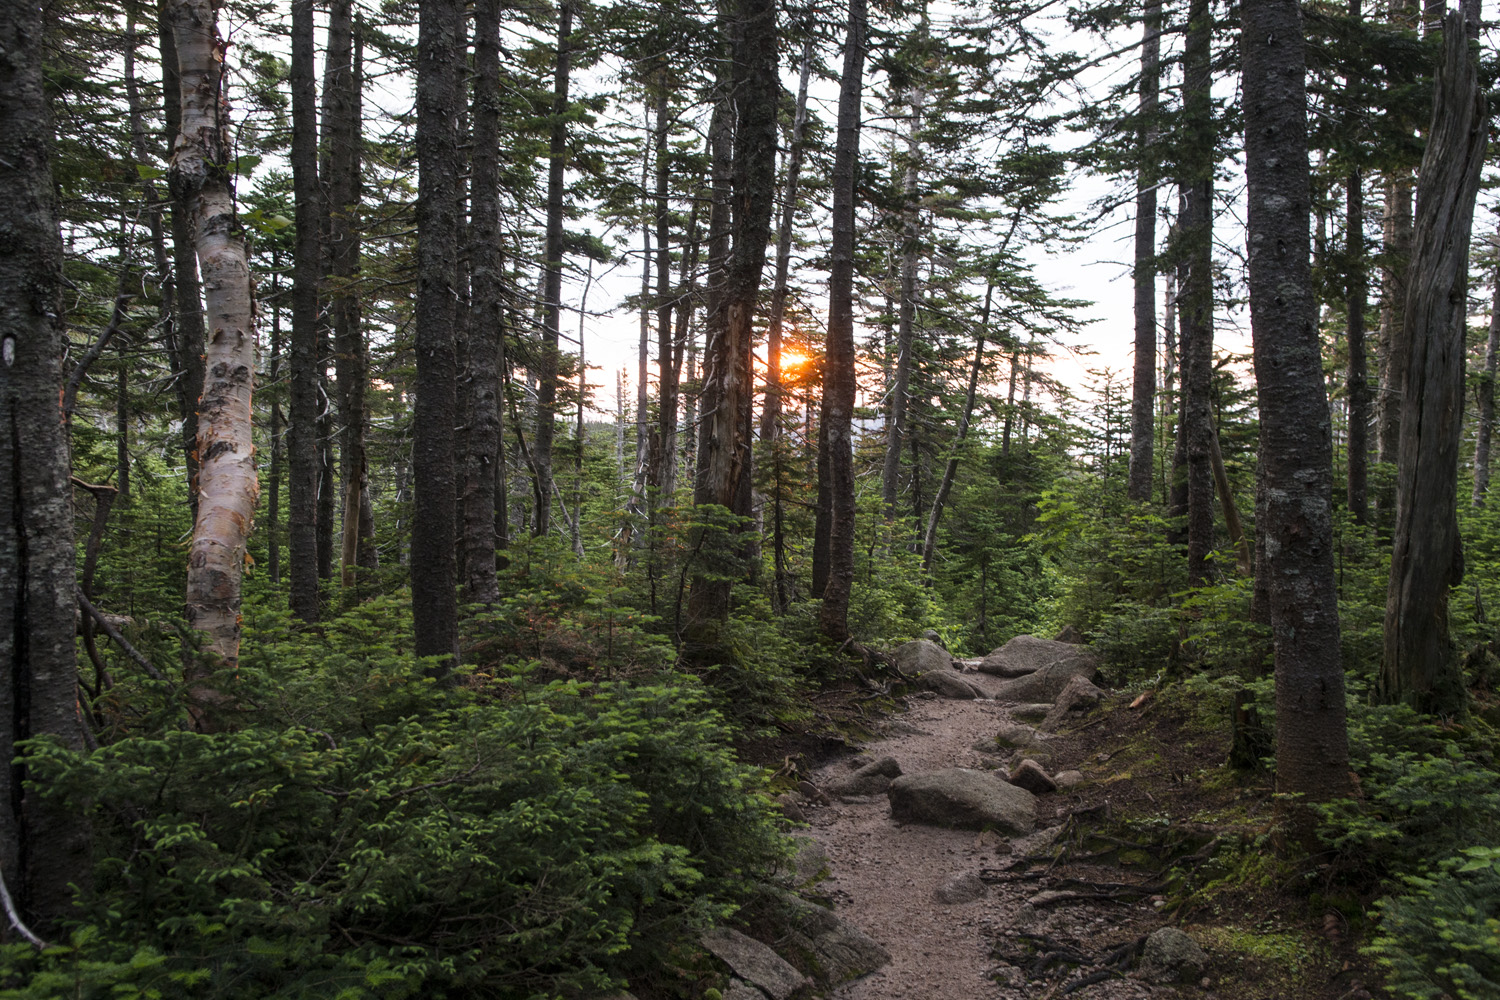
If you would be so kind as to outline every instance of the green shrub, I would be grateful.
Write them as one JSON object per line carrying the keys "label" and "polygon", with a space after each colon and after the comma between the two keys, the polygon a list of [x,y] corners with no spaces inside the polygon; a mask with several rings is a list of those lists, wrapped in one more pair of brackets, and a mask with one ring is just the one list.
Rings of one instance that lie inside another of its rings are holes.
{"label": "green shrub", "polygon": [[1435,873],[1404,877],[1405,893],[1379,901],[1380,929],[1365,951],[1387,970],[1387,988],[1396,995],[1417,1000],[1432,1000],[1445,996],[1458,1000],[1491,1000],[1500,994],[1500,847],[1472,847],[1442,862]]}

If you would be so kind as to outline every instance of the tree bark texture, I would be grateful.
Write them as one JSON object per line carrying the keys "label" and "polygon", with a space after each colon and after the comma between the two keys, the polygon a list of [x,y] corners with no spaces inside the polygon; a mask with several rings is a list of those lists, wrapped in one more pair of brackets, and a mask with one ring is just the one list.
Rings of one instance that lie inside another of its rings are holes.
{"label": "tree bark texture", "polygon": [[[193,237],[193,209],[179,198],[169,182],[168,189],[171,200],[172,268],[172,298],[175,308],[172,340],[176,347],[174,361],[179,374],[176,384],[180,416],[183,422],[183,443],[191,513],[196,521],[199,482],[198,427],[198,404],[203,391],[205,334],[201,286]],[[167,148],[171,149],[181,132],[182,84],[176,43],[171,26],[170,0],[162,0],[159,18],[159,38],[162,72],[163,113]]]}
{"label": "tree bark texture", "polygon": [[21,913],[42,934],[52,934],[72,912],[70,883],[86,884],[89,874],[87,833],[80,817],[70,815],[24,786],[29,776],[24,756],[17,760],[18,741],[51,734],[72,749],[82,749],[75,658],[75,560],[67,442],[59,400],[65,329],[62,306],[63,258],[48,158],[51,128],[43,86],[42,61],[45,48],[40,6],[27,3],[0,3],[0,129],[7,151],[0,159],[0,203],[5,214],[6,253],[0,254],[0,770],[0,866]]}
{"label": "tree bark texture", "polygon": [[318,433],[319,397],[319,281],[322,262],[319,236],[322,196],[318,174],[313,0],[294,0],[292,7],[292,46],[290,72],[292,107],[291,161],[296,215],[291,305],[290,424],[288,429],[289,473],[289,543],[290,607],[303,622],[316,622],[320,616],[317,503],[319,498],[320,467]]}
{"label": "tree bark texture", "polygon": [[1461,710],[1467,697],[1448,630],[1448,590],[1462,579],[1463,565],[1456,515],[1458,462],[1463,419],[1466,295],[1469,240],[1486,139],[1485,104],[1461,14],[1453,12],[1445,18],[1432,117],[1419,176],[1411,268],[1401,324],[1407,333],[1406,383],[1402,398],[1392,557],[1385,621],[1385,648],[1378,689],[1385,700],[1408,702],[1423,711],[1450,715]]}
{"label": "tree bark texture", "polygon": [[[251,399],[255,358],[254,306],[244,235],[236,215],[230,168],[234,155],[225,109],[223,50],[209,0],[172,0],[170,9],[182,84],[182,130],[172,155],[168,177],[176,200],[192,209],[193,237],[203,284],[206,332],[204,389],[199,405],[199,503],[188,559],[186,614],[189,626],[207,635],[210,650],[228,670],[238,664],[241,583],[258,490],[254,457]],[[206,708],[224,699],[224,694],[199,683],[197,700]],[[201,681],[201,667],[189,681]]]}
{"label": "tree bark texture", "polygon": [[[465,59],[464,6],[457,0],[427,0],[420,7],[416,93],[417,115],[416,148],[418,162],[417,249],[418,284],[415,319],[417,373],[413,428],[415,500],[411,564],[416,653],[420,656],[457,656],[456,544],[456,461],[453,439],[456,406],[455,293],[460,223],[457,214],[460,165],[457,147],[457,119],[461,106],[460,72]],[[447,664],[437,667],[438,676],[447,676]]]}
{"label": "tree bark texture", "polygon": [[1346,505],[1357,524],[1364,525],[1368,520],[1368,465],[1371,395],[1369,383],[1365,332],[1365,313],[1367,305],[1367,285],[1365,273],[1363,175],[1356,168],[1348,175],[1346,209],[1348,287],[1346,299],[1348,364],[1346,386],[1348,412]]}
{"label": "tree bark texture", "polygon": [[[704,406],[699,461],[704,473],[695,490],[695,505],[720,505],[743,519],[749,516],[754,380],[752,353],[755,315],[770,235],[775,194],[778,103],[776,6],[774,0],[736,0],[733,16],[737,20],[733,50],[734,129],[731,210],[734,239],[725,276],[723,328],[707,361],[715,397],[713,409]],[[697,627],[727,619],[733,582],[724,574],[694,575],[689,598],[689,620]]]}
{"label": "tree bark texture", "polygon": [[559,5],[557,44],[548,173],[543,302],[543,338],[540,346],[537,397],[537,418],[532,450],[540,496],[535,525],[536,536],[545,536],[550,527],[550,510],[555,491],[553,466],[557,389],[559,378],[559,354],[563,241],[563,220],[567,135],[566,117],[571,63],[572,3],[566,0]]}
{"label": "tree bark texture", "polygon": [[1277,806],[1298,840],[1311,840],[1314,820],[1297,801],[1327,801],[1349,789],[1344,689],[1333,559],[1331,426],[1323,380],[1308,244],[1310,201],[1302,27],[1297,0],[1251,0],[1242,7],[1242,46],[1248,189],[1249,284],[1255,367],[1261,414],[1261,460],[1264,470],[1265,571],[1275,652],[1277,792],[1304,796]]}
{"label": "tree bark texture", "polygon": [[1131,500],[1144,503],[1152,493],[1157,330],[1155,313],[1157,177],[1153,150],[1158,138],[1155,118],[1159,107],[1161,12],[1160,0],[1150,0],[1145,9],[1143,21],[1144,40],[1141,59],[1139,148],[1142,161],[1137,173],[1134,261],[1134,297],[1135,343],[1133,375],[1128,495]]}
{"label": "tree bark texture", "polygon": [[1187,257],[1187,273],[1180,302],[1183,325],[1183,423],[1187,464],[1187,515],[1188,579],[1191,586],[1208,584],[1214,533],[1211,406],[1214,304],[1212,247],[1213,173],[1216,160],[1211,98],[1211,41],[1213,18],[1208,0],[1192,0],[1184,56],[1188,152],[1182,185],[1186,194],[1181,230]]}
{"label": "tree bark texture", "polygon": [[474,49],[473,153],[471,191],[472,324],[469,351],[469,430],[463,503],[466,600],[491,605],[499,600],[496,558],[496,478],[494,466],[500,459],[500,345],[503,327],[499,200],[500,26],[501,0],[478,0],[475,6]]}
{"label": "tree bark texture", "polygon": [[855,506],[853,470],[852,414],[856,392],[856,355],[853,331],[854,211],[855,183],[861,121],[861,105],[866,39],[866,0],[850,0],[838,113],[834,163],[832,175],[833,199],[829,308],[820,427],[819,504],[828,506],[827,580],[820,612],[820,630],[829,638],[839,642],[848,637],[848,610],[854,574]]}

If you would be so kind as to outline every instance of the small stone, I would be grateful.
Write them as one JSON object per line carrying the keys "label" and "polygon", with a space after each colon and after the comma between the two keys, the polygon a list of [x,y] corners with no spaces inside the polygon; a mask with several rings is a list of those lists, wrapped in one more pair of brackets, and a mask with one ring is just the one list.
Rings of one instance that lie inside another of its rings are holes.
{"label": "small stone", "polygon": [[938,902],[946,904],[962,904],[972,902],[982,898],[988,894],[988,887],[979,876],[973,873],[960,873],[944,881],[936,890],[934,895]]}
{"label": "small stone", "polygon": [[974,845],[976,849],[982,850],[998,848],[1006,844],[1005,840],[996,830],[988,829],[979,833],[976,837]]}
{"label": "small stone", "polygon": [[1058,788],[1064,790],[1069,790],[1083,784],[1086,779],[1082,772],[1070,769],[1058,773],[1054,778]]}
{"label": "small stone", "polygon": [[810,781],[802,780],[797,785],[798,791],[810,801],[820,805],[831,805],[831,800],[828,795]]}
{"label": "small stone", "polygon": [[1038,795],[1055,791],[1058,785],[1035,760],[1024,759],[1013,770],[1008,779],[1010,783]]}
{"label": "small stone", "polygon": [[1163,927],[1152,933],[1147,939],[1141,962],[1141,970],[1151,981],[1159,983],[1173,983],[1198,977],[1207,963],[1207,957],[1200,946],[1182,931],[1171,927]]}
{"label": "small stone", "polygon": [[778,808],[785,818],[797,823],[807,823],[807,818],[797,796],[791,793],[782,793],[776,797],[775,801]]}

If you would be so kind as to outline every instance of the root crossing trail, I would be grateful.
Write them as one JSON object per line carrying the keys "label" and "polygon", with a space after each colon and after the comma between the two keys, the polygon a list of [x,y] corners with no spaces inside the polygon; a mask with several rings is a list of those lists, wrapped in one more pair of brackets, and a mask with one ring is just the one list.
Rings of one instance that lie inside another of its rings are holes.
{"label": "root crossing trail", "polygon": [[[1038,797],[1037,833],[1023,841],[987,834],[893,821],[885,794],[839,800],[810,814],[813,836],[822,843],[830,859],[831,875],[818,889],[832,898],[841,914],[889,949],[893,961],[885,968],[841,987],[833,995],[840,1000],[994,1000],[1051,995],[1041,983],[1028,984],[1020,969],[991,956],[996,937],[1018,932],[1104,944],[1134,934],[1141,921],[1155,917],[1147,904],[1090,903],[1053,908],[1030,905],[1040,886],[1025,880],[991,884],[980,898],[962,903],[943,903],[938,892],[955,877],[993,872],[1013,855],[1043,850],[1061,816],[1066,817],[1072,805],[1065,792]],[[837,761],[819,770],[814,780],[820,787],[837,783],[860,763],[891,755],[907,775],[956,767],[995,769],[1000,759],[975,747],[992,739],[1012,706],[992,700],[951,700],[927,696],[915,700],[911,710],[884,723],[884,736],[853,761]],[[1115,979],[1087,986],[1071,995],[1089,1000],[1171,996],[1173,991],[1132,980]],[[967,670],[963,678],[991,694],[999,679]]]}

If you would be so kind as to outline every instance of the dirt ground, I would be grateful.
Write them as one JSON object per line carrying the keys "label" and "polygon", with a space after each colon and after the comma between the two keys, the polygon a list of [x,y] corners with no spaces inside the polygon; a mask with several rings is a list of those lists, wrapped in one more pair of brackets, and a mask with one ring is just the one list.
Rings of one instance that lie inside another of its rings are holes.
{"label": "dirt ground", "polygon": [[[1236,1000],[1362,1000],[1375,977],[1357,953],[1344,912],[1352,904],[1316,889],[1319,872],[1295,869],[1277,860],[1267,840],[1272,799],[1266,775],[1239,776],[1223,768],[1228,737],[1182,705],[1115,697],[1101,709],[1075,715],[1035,751],[998,750],[994,734],[1018,707],[987,699],[957,702],[920,693],[906,699],[907,710],[873,725],[879,735],[856,754],[804,762],[803,775],[822,787],[867,760],[892,755],[907,774],[953,767],[1004,769],[1030,756],[1053,774],[1075,769],[1085,775],[1081,785],[1039,797],[1038,835],[1016,842],[995,835],[894,822],[884,794],[809,809],[810,831],[831,857],[831,875],[814,890],[893,953],[892,964],[835,992],[839,1000],[886,1000],[953,997],[980,1000],[1072,996],[1102,1000],[1172,997]],[[1149,983],[1133,969],[1146,934],[1167,924],[1181,928],[1205,949],[1209,964],[1191,982]],[[970,903],[943,903],[935,895],[945,882],[964,873],[979,876],[988,891]],[[964,677],[991,692],[998,679],[969,671]]]}

